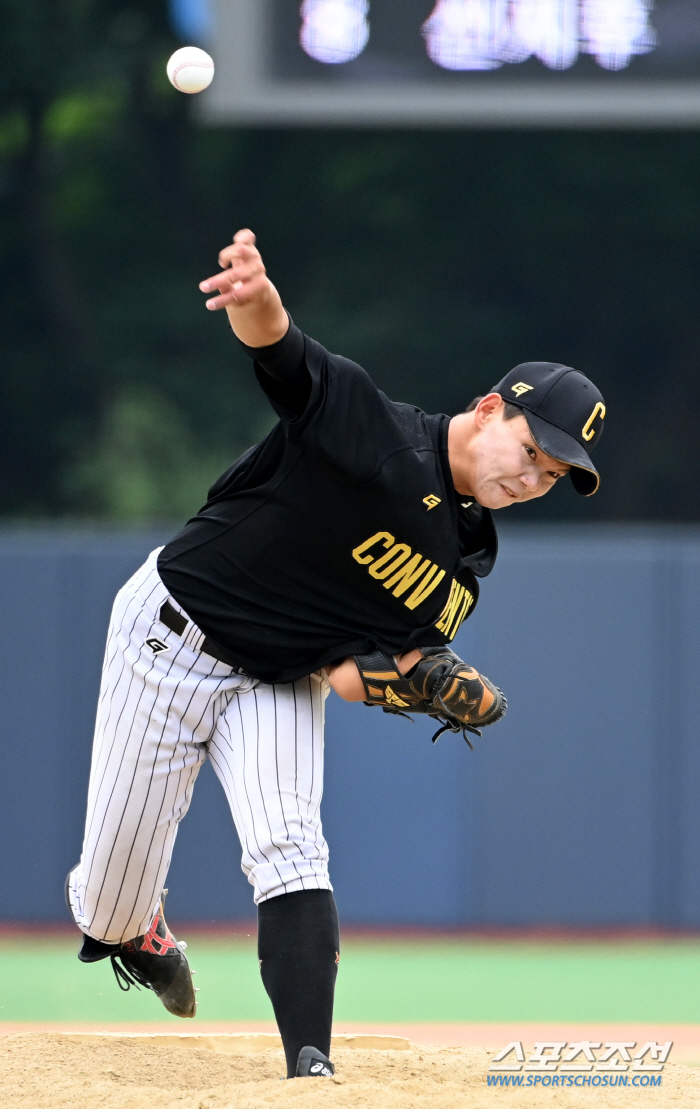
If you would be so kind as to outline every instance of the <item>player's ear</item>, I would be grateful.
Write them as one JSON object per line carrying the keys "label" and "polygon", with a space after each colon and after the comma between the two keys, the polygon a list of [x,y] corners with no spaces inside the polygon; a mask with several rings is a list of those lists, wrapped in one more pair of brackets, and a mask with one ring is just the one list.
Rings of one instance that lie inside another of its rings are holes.
{"label": "player's ear", "polygon": [[502,417],[504,406],[504,401],[500,394],[494,393],[490,393],[480,399],[474,411],[475,426],[481,430],[490,419]]}

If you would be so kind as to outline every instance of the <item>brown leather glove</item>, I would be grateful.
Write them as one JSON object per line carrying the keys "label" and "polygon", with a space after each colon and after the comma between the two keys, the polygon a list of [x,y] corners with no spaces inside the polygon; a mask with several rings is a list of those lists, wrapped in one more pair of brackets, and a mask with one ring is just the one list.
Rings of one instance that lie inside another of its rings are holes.
{"label": "brown leather glove", "polygon": [[473,747],[466,733],[481,735],[480,728],[495,722],[505,714],[507,702],[501,690],[467,664],[448,647],[419,648],[423,657],[406,675],[400,673],[394,659],[380,649],[367,655],[354,656],[365,690],[367,705],[382,707],[385,712],[406,716],[410,712],[423,713],[441,721],[442,726],[433,737],[433,743],[446,730],[462,733],[468,745]]}

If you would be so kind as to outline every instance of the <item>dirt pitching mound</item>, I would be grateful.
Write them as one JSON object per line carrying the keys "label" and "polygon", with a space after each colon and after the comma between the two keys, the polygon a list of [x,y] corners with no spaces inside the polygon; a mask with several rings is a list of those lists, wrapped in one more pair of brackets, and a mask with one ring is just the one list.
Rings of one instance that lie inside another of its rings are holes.
{"label": "dirt pitching mound", "polygon": [[59,1033],[20,1033],[0,1039],[0,1109],[160,1109],[269,1109],[279,1106],[306,1107],[327,1106],[347,1109],[483,1109],[487,1106],[613,1107],[639,1104],[700,1109],[700,1071],[667,1063],[660,1086],[652,1089],[510,1089],[487,1086],[486,1078],[490,1055],[485,1049],[409,1045],[408,1049],[333,1047],[336,1078],[279,1081],[284,1071],[282,1051],[253,1038],[244,1054],[240,1042],[232,1051],[221,1047],[184,1045],[173,1036],[162,1037],[82,1036]]}

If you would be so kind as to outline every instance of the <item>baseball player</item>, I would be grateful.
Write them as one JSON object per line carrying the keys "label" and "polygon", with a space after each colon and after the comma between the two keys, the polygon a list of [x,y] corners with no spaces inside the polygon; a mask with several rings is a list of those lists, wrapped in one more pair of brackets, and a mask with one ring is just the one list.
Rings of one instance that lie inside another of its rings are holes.
{"label": "baseball player", "polygon": [[399,713],[421,712],[466,737],[503,716],[506,701],[499,689],[451,651],[449,644],[478,601],[479,583],[493,568],[498,544],[490,511],[545,495],[567,472],[579,494],[592,495],[600,480],[588,454],[602,433],[605,409],[601,394],[587,378],[571,367],[550,363],[523,363],[453,419],[388,400],[357,364],[327,351],[293,324],[266,272],[252,232],[245,230],[220,255],[221,272],[200,284],[210,310],[224,309],[279,420],[267,437],[242,455],[212,487],[206,504],[165,547],[154,552],[117,595],[109,629],[98,709],[82,856],[67,878],[67,903],[84,937],[79,959],[88,963],[110,957],[120,986],[141,985],[153,990],[172,1014],[195,1016],[195,993],[183,943],[174,939],[163,917],[164,886],[179,822],[188,809],[199,768],[208,757],[226,792],[242,847],[242,867],[255,891],[261,976],[281,1032],[289,1076],[328,1076],[334,988],[341,945],[320,815],[323,778],[324,702],[331,686],[343,697]]}

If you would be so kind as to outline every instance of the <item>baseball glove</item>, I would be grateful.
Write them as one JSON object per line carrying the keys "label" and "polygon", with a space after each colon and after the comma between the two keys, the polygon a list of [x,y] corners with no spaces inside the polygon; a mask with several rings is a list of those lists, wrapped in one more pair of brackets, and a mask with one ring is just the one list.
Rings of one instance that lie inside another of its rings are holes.
{"label": "baseball glove", "polygon": [[505,714],[507,702],[501,690],[467,664],[447,646],[420,648],[423,658],[405,675],[401,674],[394,659],[379,649],[369,654],[354,656],[366,693],[366,705],[382,707],[385,712],[406,716],[408,712],[424,713],[442,722],[442,726],[433,737],[433,743],[445,731],[461,732],[469,747],[473,748],[466,732],[481,735],[480,728],[495,722]]}

